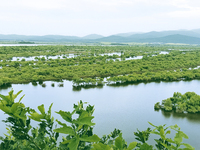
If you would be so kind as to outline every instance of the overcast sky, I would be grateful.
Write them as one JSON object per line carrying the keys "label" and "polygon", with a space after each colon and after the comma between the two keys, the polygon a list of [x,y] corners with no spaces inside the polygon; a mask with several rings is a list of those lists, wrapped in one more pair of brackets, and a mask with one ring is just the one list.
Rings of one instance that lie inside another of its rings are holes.
{"label": "overcast sky", "polygon": [[59,35],[80,36],[84,36],[90,34],[100,34],[106,36],[119,33],[134,32],[143,32],[167,30],[188,29],[188,30],[200,28],[200,0],[0,0],[0,34],[9,34],[32,35]]}

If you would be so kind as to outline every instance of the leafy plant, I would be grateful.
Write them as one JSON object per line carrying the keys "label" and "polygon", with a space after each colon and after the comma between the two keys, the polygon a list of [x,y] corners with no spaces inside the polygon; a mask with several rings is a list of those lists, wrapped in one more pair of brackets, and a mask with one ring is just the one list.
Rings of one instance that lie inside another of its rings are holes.
{"label": "leafy plant", "polygon": [[[156,143],[157,141],[156,147],[160,150],[181,150],[183,149],[179,147],[181,146],[185,146],[184,150],[191,150],[195,149],[190,145],[185,143],[182,143],[183,139],[183,138],[188,139],[188,136],[184,133],[182,132],[184,131],[180,131],[180,127],[177,126],[177,125],[166,127],[165,126],[165,125],[156,126],[149,122],[150,125],[156,128],[151,131],[152,134],[156,134],[160,136],[160,138],[159,139],[155,139]],[[174,139],[172,140],[171,138],[167,138],[167,134],[170,134],[171,132],[172,131],[168,129],[171,129],[177,132],[175,135]]]}
{"label": "leafy plant", "polygon": [[[84,103],[81,100],[79,104],[77,105],[74,104],[74,110],[75,111],[71,112],[60,111],[55,113],[57,113],[67,122],[71,124],[71,126],[68,126],[68,125],[57,120],[58,124],[62,126],[62,127],[53,130],[56,132],[63,133],[69,135],[65,138],[63,138],[63,142],[61,144],[65,145],[68,149],[73,150],[81,149],[85,149],[85,147],[90,147],[92,142],[97,142],[101,139],[95,134],[93,134],[93,126],[96,124],[92,122],[92,120],[94,117],[92,115],[94,111],[94,106],[88,105],[85,110],[83,106]],[[71,116],[75,115],[76,114],[79,116],[75,119],[71,119],[74,118]],[[88,142],[89,144],[89,145],[87,144]]]}
{"label": "leafy plant", "polygon": [[[19,91],[17,94],[13,94],[13,90],[11,90],[8,96],[5,96],[0,94],[1,99],[0,102],[0,109],[10,116],[3,122],[7,123],[8,128],[9,132],[10,135],[8,136],[4,139],[4,143],[1,143],[1,146],[5,147],[3,146],[11,145],[7,143],[13,143],[14,141],[13,149],[17,148],[38,149],[52,149],[56,147],[56,142],[58,137],[58,133],[54,132],[53,133],[53,128],[54,120],[52,116],[51,118],[51,111],[52,103],[47,113],[45,113],[44,105],[38,106],[38,110],[42,113],[40,114],[35,111],[35,110],[25,106],[21,101],[24,96],[20,98],[19,102],[15,102],[16,97],[23,91]],[[31,126],[31,120],[34,120],[40,122],[39,127],[35,128]]]}
{"label": "leafy plant", "polygon": [[[159,135],[159,139],[155,139],[156,143],[155,147],[159,150],[182,150],[181,146],[185,146],[184,150],[193,150],[194,148],[190,145],[182,142],[183,138],[188,139],[188,136],[180,130],[180,129],[177,125],[166,127],[164,125],[156,126],[151,123],[148,123],[155,128],[153,130],[147,127],[147,130],[134,132],[137,142],[132,142],[128,145],[124,138],[123,138],[120,130],[116,129],[108,135],[104,135],[101,139],[95,134],[93,134],[93,128],[95,124],[92,122],[94,109],[94,106],[89,105],[84,108],[84,104],[81,100],[76,106],[74,103],[74,109],[72,112],[59,110],[61,111],[55,112],[58,114],[66,121],[66,123],[56,120],[56,122],[62,127],[54,128],[54,119],[51,115],[52,103],[46,113],[43,105],[38,106],[39,113],[35,110],[25,106],[21,101],[24,96],[21,97],[18,102],[15,102],[16,97],[23,91],[19,91],[17,94],[13,94],[13,90],[11,90],[7,96],[1,95],[0,93],[0,109],[10,116],[4,121],[7,125],[7,134],[4,133],[5,137],[0,137],[1,142],[0,145],[0,149],[11,150],[18,150],[22,149],[27,150],[134,150],[154,150],[154,146],[147,143],[151,133]],[[59,133],[66,134],[62,141],[58,145],[58,139]],[[168,138],[167,135],[171,133],[173,129],[176,133],[174,139]],[[31,120],[38,122],[38,126],[36,127],[31,126]]]}

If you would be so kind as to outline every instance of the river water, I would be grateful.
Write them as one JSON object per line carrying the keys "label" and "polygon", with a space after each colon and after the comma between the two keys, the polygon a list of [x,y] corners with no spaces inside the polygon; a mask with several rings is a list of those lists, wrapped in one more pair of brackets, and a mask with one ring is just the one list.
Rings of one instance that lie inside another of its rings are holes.
{"label": "river water", "polygon": [[[154,105],[156,102],[160,102],[164,99],[172,97],[174,92],[184,93],[189,91],[194,92],[200,95],[200,80],[194,80],[190,81],[168,82],[161,82],[157,83],[153,82],[149,83],[143,83],[124,86],[105,86],[102,88],[97,88],[83,89],[79,91],[72,91],[72,81],[64,81],[64,87],[58,87],[59,83],[51,81],[45,82],[47,86],[45,88],[40,85],[34,86],[31,83],[27,84],[14,84],[9,89],[0,89],[0,94],[7,95],[9,91],[13,88],[15,93],[22,89],[23,91],[21,95],[26,94],[22,101],[27,106],[36,109],[38,105],[44,104],[46,109],[47,109],[50,104],[53,103],[52,111],[58,111],[60,110],[73,111],[73,104],[78,102],[80,100],[87,102],[91,105],[95,105],[94,119],[93,120],[96,124],[94,128],[94,133],[100,136],[111,133],[116,128],[122,130],[123,136],[128,143],[136,141],[133,132],[137,132],[137,127],[140,131],[145,130],[149,127],[148,121],[156,125],[160,125],[167,124],[167,126],[177,124],[181,129],[185,133],[189,136],[189,140],[184,140],[185,143],[189,143],[197,149],[200,149],[199,139],[200,129],[200,114],[196,115],[195,114],[181,115],[169,113],[165,113],[161,111],[154,111]],[[0,136],[4,135],[3,134],[5,126],[3,122],[1,122]],[[155,135],[150,137],[149,143],[153,144],[154,138],[159,138]],[[57,113],[53,113],[54,117],[64,122]],[[0,110],[0,120],[5,119],[5,115]],[[55,87],[51,87],[51,83],[55,83]]]}

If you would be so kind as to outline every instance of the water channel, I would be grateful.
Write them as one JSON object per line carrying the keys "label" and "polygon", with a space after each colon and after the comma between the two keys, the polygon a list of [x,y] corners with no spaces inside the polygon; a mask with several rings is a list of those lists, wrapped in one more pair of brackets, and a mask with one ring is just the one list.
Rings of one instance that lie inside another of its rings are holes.
{"label": "water channel", "polygon": [[[73,109],[73,104],[81,100],[95,106],[94,118],[93,120],[96,124],[94,128],[94,133],[100,136],[100,137],[105,134],[109,134],[116,128],[122,130],[123,136],[128,143],[136,141],[133,132],[137,131],[137,127],[140,131],[145,130],[149,127],[148,121],[156,125],[160,125],[167,124],[167,126],[177,124],[181,129],[185,133],[189,136],[189,140],[184,140],[185,143],[189,143],[197,149],[200,149],[199,139],[200,127],[200,114],[189,114],[185,115],[166,113],[159,111],[154,111],[154,104],[172,96],[174,92],[184,93],[189,91],[194,92],[200,95],[200,80],[194,80],[190,81],[168,82],[161,82],[157,83],[153,82],[149,83],[143,83],[124,86],[105,86],[102,88],[97,88],[83,89],[79,91],[72,91],[72,81],[64,81],[64,87],[58,87],[59,83],[51,81],[45,81],[46,86],[45,88],[40,85],[34,86],[31,83],[27,84],[14,84],[7,89],[0,89],[0,94],[7,95],[9,91],[13,88],[15,93],[22,89],[23,91],[20,97],[24,94],[26,94],[22,101],[26,106],[36,109],[38,105],[44,104],[46,109],[53,102],[53,106],[52,108],[53,112],[61,110],[72,111]],[[1,129],[0,132],[1,137],[5,131],[5,126],[3,122],[0,122]],[[150,137],[149,143],[153,143],[153,139],[159,136],[154,135]],[[5,119],[5,115],[0,110],[0,120]],[[53,116],[64,122],[55,112]],[[51,87],[51,83],[55,83],[55,87]]]}
{"label": "water channel", "polygon": [[[39,59],[44,58],[45,60],[50,59],[58,59],[73,58],[79,56],[78,54],[64,54],[60,55],[50,56],[43,55],[37,56],[21,57],[13,57],[12,56],[11,61],[22,61],[24,59],[26,61],[37,61],[38,59],[39,57]],[[106,56],[104,55],[111,56],[116,55],[121,56],[121,53],[117,52],[115,52],[111,53],[99,54],[101,56]],[[141,59],[144,57],[142,56],[135,56],[133,57],[125,58],[125,60],[128,60]],[[158,54],[169,54],[169,52],[162,51]],[[115,58],[118,59],[120,62],[121,60],[121,58]],[[112,59],[114,62],[115,60],[116,59]],[[156,55],[151,55],[154,56],[158,56]],[[111,60],[111,59],[107,59],[107,60]],[[2,60],[0,60],[0,61],[4,61]],[[96,56],[95,54],[94,56]]]}

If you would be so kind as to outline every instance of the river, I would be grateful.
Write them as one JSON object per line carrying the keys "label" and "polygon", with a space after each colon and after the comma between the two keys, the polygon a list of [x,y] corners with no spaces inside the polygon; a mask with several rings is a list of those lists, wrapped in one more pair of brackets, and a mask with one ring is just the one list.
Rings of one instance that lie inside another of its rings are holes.
{"label": "river", "polygon": [[[40,85],[34,86],[31,83],[27,84],[13,84],[9,89],[0,89],[0,94],[7,95],[9,91],[13,88],[15,93],[22,89],[23,91],[21,95],[26,94],[22,101],[27,106],[36,109],[38,105],[44,104],[46,109],[47,109],[50,104],[53,103],[52,111],[58,111],[60,110],[73,111],[73,104],[78,102],[80,100],[87,102],[91,105],[95,105],[94,119],[93,120],[96,124],[94,128],[94,133],[100,136],[111,133],[116,128],[122,130],[123,136],[128,143],[136,141],[133,132],[137,131],[137,127],[140,131],[145,130],[149,127],[148,121],[156,125],[160,125],[167,124],[167,126],[177,124],[181,129],[185,133],[189,136],[188,140],[183,141],[190,144],[197,149],[200,149],[199,139],[200,127],[200,114],[180,115],[161,112],[163,111],[154,111],[154,105],[156,102],[160,102],[164,99],[172,97],[174,92],[184,93],[189,91],[194,92],[200,95],[200,80],[194,80],[190,81],[168,82],[161,82],[157,83],[153,82],[149,83],[143,83],[124,86],[105,86],[102,88],[97,88],[83,89],[79,91],[72,91],[72,81],[64,81],[64,87],[58,87],[59,83],[51,81],[46,81],[46,86],[45,88]],[[0,136],[4,135],[3,134],[5,126],[3,122],[1,122],[1,129]],[[6,119],[1,110],[0,110],[0,119]],[[153,139],[158,137],[154,135],[150,138],[149,143],[153,143]],[[64,122],[56,113],[52,113],[55,117]],[[51,87],[51,83],[55,83],[55,87]]]}

